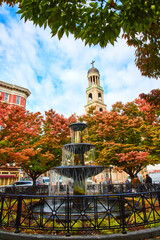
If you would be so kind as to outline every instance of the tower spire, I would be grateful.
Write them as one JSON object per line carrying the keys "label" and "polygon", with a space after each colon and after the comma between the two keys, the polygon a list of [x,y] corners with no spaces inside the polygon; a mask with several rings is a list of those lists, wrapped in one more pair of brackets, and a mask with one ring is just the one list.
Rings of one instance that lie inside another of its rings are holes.
{"label": "tower spire", "polygon": [[88,70],[88,76],[87,74],[88,80],[88,86],[86,90],[87,104],[85,106],[85,112],[87,113],[90,107],[95,107],[95,110],[101,112],[106,110],[106,104],[104,104],[103,89],[100,85],[100,74],[98,69],[94,67],[95,60],[94,62],[93,59],[91,63],[92,67]]}
{"label": "tower spire", "polygon": [[91,64],[92,66],[93,69],[94,67],[94,63],[96,62],[92,60]]}

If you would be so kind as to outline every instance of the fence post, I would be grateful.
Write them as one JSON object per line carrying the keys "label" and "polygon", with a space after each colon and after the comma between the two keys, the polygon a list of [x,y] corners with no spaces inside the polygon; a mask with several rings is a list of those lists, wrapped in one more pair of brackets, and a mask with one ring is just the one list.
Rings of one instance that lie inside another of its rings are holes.
{"label": "fence post", "polygon": [[144,223],[146,223],[147,222],[146,211],[145,205],[144,194],[140,195],[142,196],[142,206],[144,217]]}
{"label": "fence post", "polygon": [[159,207],[160,205],[160,188],[159,185],[156,191],[157,193],[158,203],[159,201]]}
{"label": "fence post", "polygon": [[40,206],[40,226],[43,230],[43,221],[44,207],[45,201],[43,197],[40,201],[41,205]]}
{"label": "fence post", "polygon": [[94,216],[95,220],[94,218],[95,222],[95,229],[96,231],[98,227],[99,230],[98,219],[98,215],[97,202],[97,195],[96,197],[94,196],[93,200],[94,198]]}
{"label": "fence post", "polygon": [[102,185],[100,181],[100,194],[102,194]]}
{"label": "fence post", "polygon": [[125,214],[124,203],[125,205],[124,197],[121,193],[120,195],[120,211],[122,223],[122,233],[125,234],[127,233],[125,229]]}
{"label": "fence post", "polygon": [[21,218],[22,204],[22,196],[20,195],[19,194],[18,199],[17,211],[16,224],[16,229],[15,233],[19,233],[21,231],[19,229],[21,224],[20,223]]}
{"label": "fence post", "polygon": [[124,191],[123,184],[121,184],[120,187],[120,192],[123,193]]}
{"label": "fence post", "polygon": [[69,191],[69,187],[67,184],[67,194],[66,199],[67,203],[66,204],[66,213],[67,227],[67,231],[66,236],[69,237],[70,235],[70,230],[69,226],[70,222],[70,200]]}
{"label": "fence post", "polygon": [[0,218],[0,227],[2,225],[2,221],[3,211],[4,200],[4,196],[2,196],[1,199],[1,205]]}

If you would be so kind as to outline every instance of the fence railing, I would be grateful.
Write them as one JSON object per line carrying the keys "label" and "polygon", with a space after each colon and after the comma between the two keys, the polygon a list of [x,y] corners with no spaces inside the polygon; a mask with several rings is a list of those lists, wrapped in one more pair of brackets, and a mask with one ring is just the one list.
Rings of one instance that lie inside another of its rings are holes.
{"label": "fence railing", "polygon": [[[133,184],[129,183],[125,184],[118,183],[120,184],[112,184],[100,183],[98,184],[91,184],[87,185],[87,194],[90,195],[102,194],[106,194],[110,193],[111,194],[135,192],[140,192],[155,191],[160,190],[160,184],[141,184],[143,183],[137,184]],[[15,194],[37,195],[47,195],[52,194],[50,195],[55,195],[59,194],[66,195],[69,187],[69,191],[70,195],[73,194],[73,186],[74,185],[70,184],[69,185],[63,184],[58,185],[54,185],[53,187],[48,185],[39,185],[34,187],[32,186],[5,186],[0,187],[0,193]]]}
{"label": "fence railing", "polygon": [[49,196],[1,194],[0,197],[0,226],[15,228],[15,232],[18,232],[24,229],[32,229],[44,231],[51,231],[57,233],[64,234],[68,236],[75,233],[81,233],[92,232],[105,233],[110,230],[116,230],[125,233],[133,228],[147,225],[160,223],[160,191],[156,191],[152,192],[129,193],[121,194],[90,195],[81,196],[69,195]]}
{"label": "fence railing", "polygon": [[48,185],[44,185],[34,186],[35,187],[31,186],[11,186],[7,185],[9,186],[0,187],[0,194],[20,194],[33,195],[37,194],[35,195],[47,195],[49,194],[49,190]]}

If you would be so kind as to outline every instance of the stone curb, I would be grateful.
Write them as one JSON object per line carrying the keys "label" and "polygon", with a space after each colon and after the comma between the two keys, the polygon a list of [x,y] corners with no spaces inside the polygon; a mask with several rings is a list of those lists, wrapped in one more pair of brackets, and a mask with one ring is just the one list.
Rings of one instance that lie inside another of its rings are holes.
{"label": "stone curb", "polygon": [[0,231],[0,239],[5,240],[23,240],[21,239],[28,240],[38,240],[36,239],[45,240],[62,240],[66,239],[71,240],[82,240],[80,239],[89,240],[122,240],[120,239],[127,240],[142,240],[152,238],[159,236],[160,236],[160,227],[156,227],[154,228],[153,228],[142,230],[137,231],[129,232],[126,234],[118,234],[98,235],[72,235],[69,237],[58,235],[51,235],[33,234],[21,233],[17,233],[1,230]]}

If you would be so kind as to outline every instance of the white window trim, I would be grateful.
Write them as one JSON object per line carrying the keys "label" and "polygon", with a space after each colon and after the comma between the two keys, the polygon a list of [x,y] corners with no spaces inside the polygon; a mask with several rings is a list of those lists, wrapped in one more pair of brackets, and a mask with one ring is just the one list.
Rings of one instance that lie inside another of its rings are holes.
{"label": "white window trim", "polygon": [[[20,96],[16,96],[16,103],[17,105],[21,105],[20,104],[21,97]],[[18,102],[17,100],[18,98],[19,100]]]}
{"label": "white window trim", "polygon": [[[6,93],[5,93],[4,97],[4,101],[7,102],[9,102],[9,98],[10,94]],[[7,100],[6,98],[7,95]]]}

